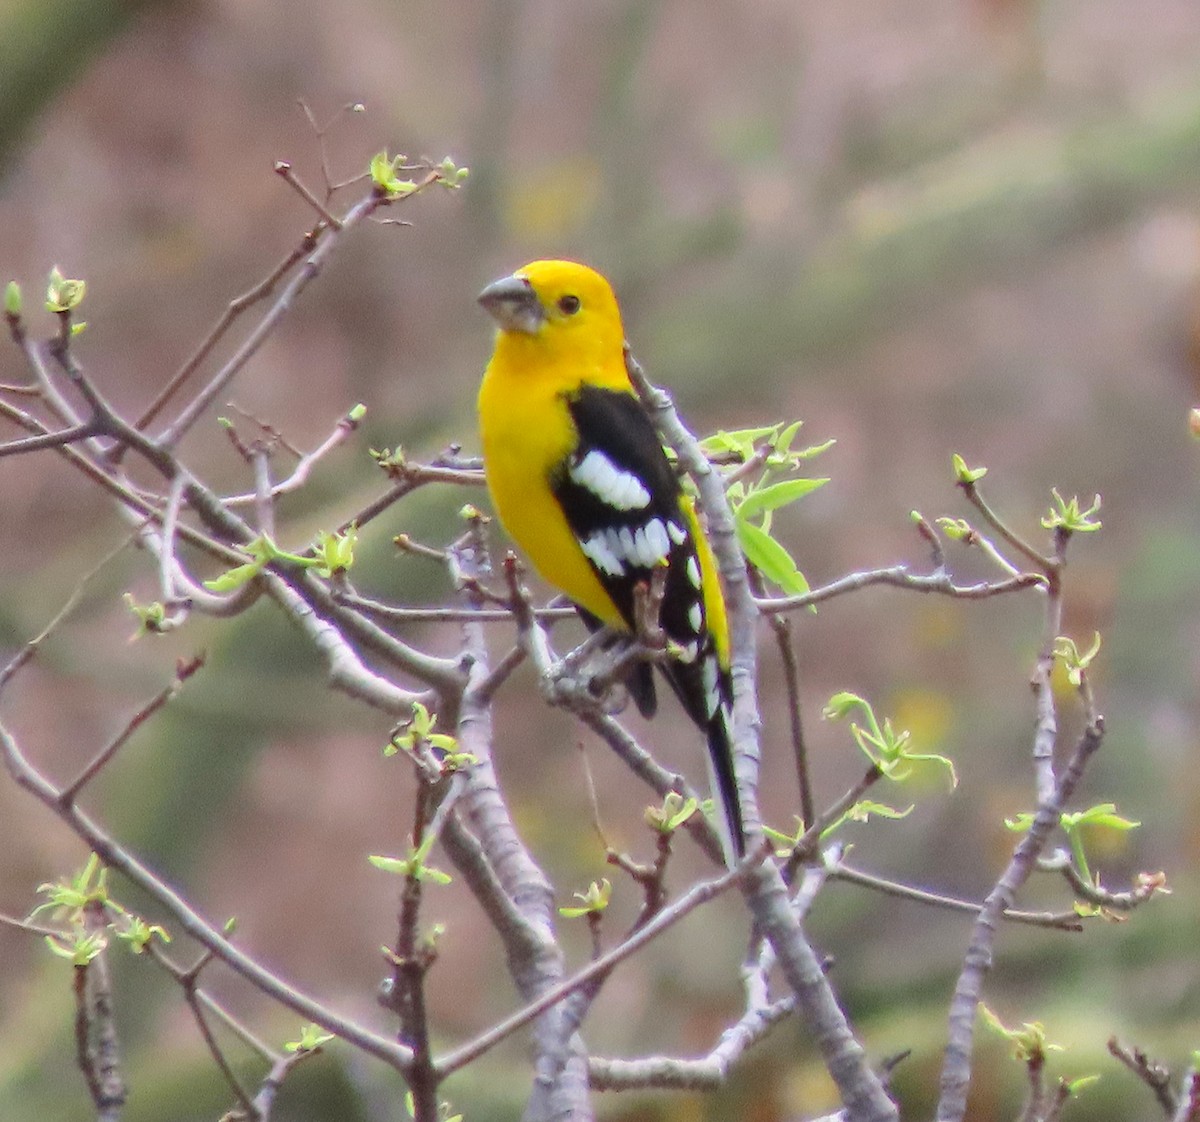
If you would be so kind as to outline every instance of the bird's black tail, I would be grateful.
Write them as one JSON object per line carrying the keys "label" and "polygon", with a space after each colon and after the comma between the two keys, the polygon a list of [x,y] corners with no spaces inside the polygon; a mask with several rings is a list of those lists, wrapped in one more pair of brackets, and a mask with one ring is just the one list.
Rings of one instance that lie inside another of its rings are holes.
{"label": "bird's black tail", "polygon": [[710,784],[717,807],[718,829],[721,835],[727,865],[731,867],[745,855],[746,843],[744,825],[734,767],[731,713],[728,705],[722,704],[715,715],[710,719],[706,728]]}
{"label": "bird's black tail", "polygon": [[727,865],[731,867],[746,854],[746,843],[744,823],[735,773],[732,727],[732,687],[730,675],[719,665],[715,651],[710,648],[694,662],[671,661],[662,666],[664,674],[691,718],[706,735],[709,781],[717,812],[717,824]]}

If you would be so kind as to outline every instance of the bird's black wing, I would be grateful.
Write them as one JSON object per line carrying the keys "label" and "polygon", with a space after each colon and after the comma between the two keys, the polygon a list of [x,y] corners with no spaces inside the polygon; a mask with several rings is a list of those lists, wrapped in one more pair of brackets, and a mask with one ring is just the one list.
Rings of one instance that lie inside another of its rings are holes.
{"label": "bird's black wing", "polygon": [[[678,477],[667,458],[651,419],[634,394],[585,385],[566,401],[578,435],[577,446],[551,479],[551,487],[577,541],[627,627],[634,631],[635,587],[649,581],[655,568],[666,565],[666,578],[659,622],[669,639],[680,649],[681,657],[662,664],[662,671],[693,721],[706,732],[715,789],[719,793],[733,856],[740,856],[745,846],[733,767],[730,725],[731,685],[727,668],[721,667],[707,625],[702,569]],[[628,685],[641,711],[648,716],[654,709],[653,678],[648,665],[636,669]]]}

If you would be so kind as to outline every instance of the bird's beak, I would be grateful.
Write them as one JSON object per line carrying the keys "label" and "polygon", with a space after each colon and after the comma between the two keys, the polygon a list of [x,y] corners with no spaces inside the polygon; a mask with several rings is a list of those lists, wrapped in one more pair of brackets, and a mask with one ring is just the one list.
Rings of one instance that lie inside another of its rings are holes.
{"label": "bird's beak", "polygon": [[479,295],[478,301],[497,322],[503,331],[514,331],[532,335],[537,333],[545,320],[545,311],[530,282],[523,277],[512,275],[489,284]]}

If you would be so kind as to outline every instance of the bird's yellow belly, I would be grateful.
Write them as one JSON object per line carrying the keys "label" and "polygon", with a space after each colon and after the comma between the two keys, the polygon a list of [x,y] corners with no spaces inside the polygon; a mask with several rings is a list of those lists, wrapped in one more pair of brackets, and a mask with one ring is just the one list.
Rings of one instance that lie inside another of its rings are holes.
{"label": "bird's yellow belly", "polygon": [[[570,452],[571,428],[564,415],[561,424],[531,424],[519,402],[510,401],[504,410],[481,409],[481,432],[487,484],[497,513],[506,530],[545,580],[563,591],[571,599],[607,623],[623,629],[624,624],[581,549],[549,486],[550,475]],[[483,393],[489,390],[486,380]]]}

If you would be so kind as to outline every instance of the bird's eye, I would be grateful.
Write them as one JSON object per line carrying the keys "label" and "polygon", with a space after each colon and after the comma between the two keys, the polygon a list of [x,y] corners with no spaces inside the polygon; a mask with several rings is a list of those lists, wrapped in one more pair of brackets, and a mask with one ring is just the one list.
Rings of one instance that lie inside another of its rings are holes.
{"label": "bird's eye", "polygon": [[581,304],[580,299],[574,295],[565,295],[558,300],[558,307],[565,315],[574,315],[579,311]]}

